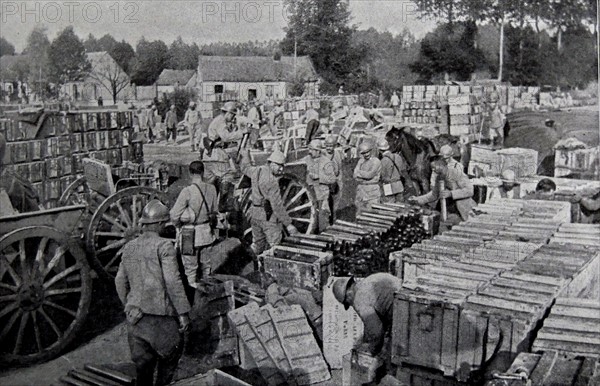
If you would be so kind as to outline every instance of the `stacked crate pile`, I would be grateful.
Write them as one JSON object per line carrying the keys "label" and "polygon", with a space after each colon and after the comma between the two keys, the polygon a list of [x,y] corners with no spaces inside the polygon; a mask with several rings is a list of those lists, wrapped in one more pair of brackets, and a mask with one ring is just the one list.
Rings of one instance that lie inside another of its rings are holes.
{"label": "stacked crate pile", "polygon": [[291,100],[285,102],[283,106],[285,110],[284,114],[285,126],[290,127],[295,125],[299,123],[299,120],[307,110],[311,108],[319,111],[321,107],[321,103],[320,100]]}
{"label": "stacked crate pile", "polygon": [[528,87],[518,86],[516,87],[510,87],[508,90],[508,96],[507,101],[508,105],[515,109],[525,109],[530,110],[539,108],[539,97],[540,91],[539,87]]}
{"label": "stacked crate pile", "polygon": [[571,356],[583,356],[600,358],[600,318],[600,304],[597,299],[582,299],[567,297],[556,299],[549,315],[545,320],[533,343],[533,352],[556,350],[563,354],[567,354]]}
{"label": "stacked crate pile", "polygon": [[319,235],[298,235],[286,237],[281,244],[263,253],[261,257],[264,262],[265,271],[270,273],[282,284],[289,286],[312,290],[321,290],[330,276],[346,276],[365,277],[373,273],[389,271],[389,254],[420,242],[429,235],[427,228],[432,228],[436,215],[417,207],[399,204],[379,204],[358,216],[356,223],[338,220]]}
{"label": "stacked crate pile", "polygon": [[132,112],[85,112],[75,114],[45,113],[36,124],[27,123],[16,119],[4,119],[0,121],[0,130],[4,133],[7,140],[6,154],[3,163],[9,171],[31,182],[45,208],[55,208],[61,195],[83,170],[82,160],[87,157],[97,159],[117,168],[131,157],[128,142],[128,131],[124,129],[132,126]]}
{"label": "stacked crate pile", "polygon": [[391,255],[396,261],[397,275],[403,278],[403,290],[396,294],[392,343],[392,359],[395,364],[408,368],[413,365],[440,371],[445,375],[466,381],[471,371],[478,369],[492,357],[497,350],[512,360],[517,353],[528,347],[532,332],[542,319],[556,297],[566,294],[580,294],[583,288],[589,288],[593,282],[589,277],[596,271],[599,258],[595,252],[546,244],[564,221],[568,221],[570,217],[567,203],[537,201],[499,200],[493,204],[481,205],[474,209],[479,215],[471,218],[438,237]]}
{"label": "stacked crate pile", "polygon": [[458,86],[440,86],[436,85],[424,86],[409,86],[403,86],[401,103],[402,111],[402,123],[411,126],[417,126],[422,125],[426,127],[435,127],[435,132],[432,136],[448,132],[448,118],[447,95],[450,87],[454,87],[458,90]]}
{"label": "stacked crate pile", "polygon": [[465,92],[454,96],[448,96],[449,113],[450,119],[449,134],[467,139],[463,142],[473,142],[476,134],[478,134],[481,120],[481,114],[482,110],[478,98],[469,92]]}

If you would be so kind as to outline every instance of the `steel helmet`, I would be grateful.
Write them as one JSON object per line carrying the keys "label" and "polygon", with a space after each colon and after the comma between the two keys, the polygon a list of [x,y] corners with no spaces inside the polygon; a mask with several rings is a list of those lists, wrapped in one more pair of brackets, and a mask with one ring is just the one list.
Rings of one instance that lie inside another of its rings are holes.
{"label": "steel helmet", "polygon": [[322,144],[320,140],[312,140],[309,145],[309,149],[314,150],[321,150],[322,148]]}
{"label": "steel helmet", "polygon": [[348,287],[353,283],[353,277],[349,277],[345,278],[341,278],[336,280],[333,285],[332,290],[334,296],[344,307],[347,311],[350,305],[346,301],[346,294]]}
{"label": "steel helmet", "polygon": [[366,140],[362,141],[358,148],[359,152],[362,153],[369,151],[372,151],[374,146],[372,141],[370,140]]}
{"label": "steel helmet", "polygon": [[279,151],[274,151],[270,156],[268,159],[269,162],[275,163],[280,165],[284,165],[285,163],[285,156]]}
{"label": "steel helmet", "polygon": [[377,148],[381,151],[385,151],[389,150],[390,147],[388,141],[384,138],[380,138],[377,143]]}
{"label": "steel helmet", "polygon": [[516,180],[516,175],[514,171],[510,169],[509,169],[502,171],[502,175],[501,179],[506,182],[514,183]]}
{"label": "steel helmet", "polygon": [[196,103],[192,101],[189,103],[189,107],[192,107],[196,105]]}
{"label": "steel helmet", "polygon": [[144,207],[140,221],[140,224],[150,224],[154,223],[165,222],[170,219],[169,210],[163,203],[156,199],[153,199]]}
{"label": "steel helmet", "polygon": [[228,113],[237,114],[237,105],[235,102],[231,101],[230,102],[226,102],[221,108],[221,111]]}
{"label": "steel helmet", "polygon": [[439,153],[443,158],[448,159],[452,157],[454,153],[454,151],[451,146],[447,145],[443,145],[440,149]]}
{"label": "steel helmet", "polygon": [[335,146],[337,143],[337,136],[335,135],[328,135],[325,140],[325,146]]}

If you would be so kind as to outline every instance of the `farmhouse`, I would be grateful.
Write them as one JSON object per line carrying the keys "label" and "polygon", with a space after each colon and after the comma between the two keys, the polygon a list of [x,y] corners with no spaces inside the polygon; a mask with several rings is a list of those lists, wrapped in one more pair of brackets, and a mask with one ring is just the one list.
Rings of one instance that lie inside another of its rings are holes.
{"label": "farmhouse", "polygon": [[106,51],[86,53],[86,56],[91,65],[91,69],[87,77],[80,81],[68,82],[61,87],[61,94],[69,97],[74,101],[96,101],[101,97],[105,103],[124,101],[130,98],[132,94],[130,77],[112,57]]}
{"label": "farmhouse", "polygon": [[244,101],[253,100],[283,99],[288,97],[294,84],[303,84],[305,98],[314,98],[318,93],[318,76],[309,57],[303,56],[295,58],[291,56],[257,57],[200,56],[196,83],[201,100],[209,102],[213,101],[236,100]]}
{"label": "farmhouse", "polygon": [[157,80],[156,83],[157,92],[161,95],[164,93],[171,93],[176,89],[181,87],[190,88],[196,85],[196,70],[182,70],[164,69]]}

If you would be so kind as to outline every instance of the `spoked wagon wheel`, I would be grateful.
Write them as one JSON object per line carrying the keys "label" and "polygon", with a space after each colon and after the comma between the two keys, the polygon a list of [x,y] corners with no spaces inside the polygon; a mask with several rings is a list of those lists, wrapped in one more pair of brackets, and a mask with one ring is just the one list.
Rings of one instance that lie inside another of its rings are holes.
{"label": "spoked wagon wheel", "polygon": [[[279,180],[280,190],[282,194],[283,203],[288,213],[292,219],[293,223],[301,233],[307,234],[311,234],[316,231],[318,218],[317,202],[314,193],[305,182],[290,174],[286,174]],[[242,195],[241,204],[241,208],[244,214],[245,226],[244,239],[247,243],[251,244],[251,232],[250,225],[251,213],[250,188]]]}
{"label": "spoked wagon wheel", "polygon": [[315,232],[318,224],[318,206],[314,192],[308,186],[305,181],[299,179],[295,176],[290,174],[286,174],[279,180],[280,190],[282,193],[283,202],[286,209],[291,218],[293,223],[300,232],[306,234],[311,234]]}
{"label": "spoked wagon wheel", "polygon": [[120,191],[107,198],[98,208],[92,217],[86,236],[86,248],[92,264],[97,273],[107,279],[112,280],[116,275],[120,261],[120,257],[117,253],[119,249],[129,241],[138,236],[142,230],[139,222],[144,206],[153,199],[158,199],[164,203],[169,203],[166,194],[150,187],[132,187]]}
{"label": "spoked wagon wheel", "polygon": [[65,190],[62,194],[59,200],[59,206],[78,205],[82,204],[87,205],[91,200],[91,191],[87,183],[85,176],[81,176],[71,183]]}
{"label": "spoked wagon wheel", "polygon": [[78,178],[67,187],[59,199],[59,206],[81,205],[85,205],[86,209],[83,214],[80,224],[80,229],[83,236],[88,228],[92,216],[101,203],[104,201],[105,197],[91,190],[88,186],[85,175]]}
{"label": "spoked wagon wheel", "polygon": [[91,297],[92,285],[89,268],[84,251],[56,229],[44,226],[34,226],[15,230],[0,238],[0,362],[12,364],[30,364],[51,359],[59,355],[73,339],[82,325],[88,312]]}

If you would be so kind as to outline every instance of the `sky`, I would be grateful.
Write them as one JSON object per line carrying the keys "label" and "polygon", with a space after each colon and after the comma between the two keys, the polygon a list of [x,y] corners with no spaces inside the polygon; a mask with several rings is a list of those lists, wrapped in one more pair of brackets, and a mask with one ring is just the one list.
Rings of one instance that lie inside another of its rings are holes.
{"label": "sky", "polygon": [[[133,45],[143,36],[148,40],[160,39],[169,44],[180,35],[186,43],[195,42],[200,45],[217,41],[230,42],[260,41],[283,38],[287,18],[284,0],[228,0],[210,1],[206,0],[138,1],[99,0],[93,1],[78,1],[72,0],[44,1],[0,0],[0,35],[15,46],[17,52],[21,52],[26,44],[27,37],[37,23],[46,26],[51,40],[65,27],[73,25],[77,34],[83,39],[91,33],[97,38],[109,33],[119,41],[123,39]],[[435,27],[435,22],[421,20],[417,17],[416,6],[410,0],[348,0],[354,23],[361,29],[374,28],[382,32],[387,31],[396,34],[407,28],[419,39]]]}

